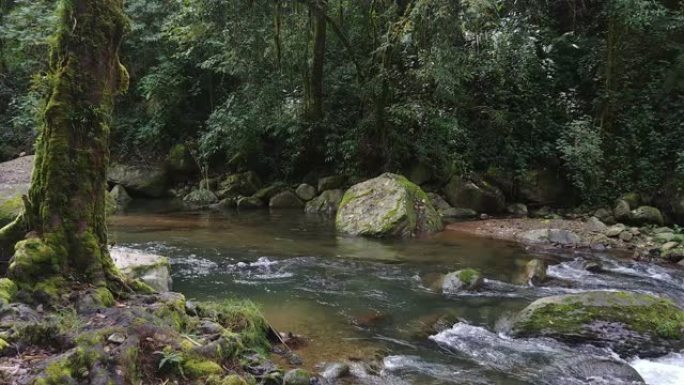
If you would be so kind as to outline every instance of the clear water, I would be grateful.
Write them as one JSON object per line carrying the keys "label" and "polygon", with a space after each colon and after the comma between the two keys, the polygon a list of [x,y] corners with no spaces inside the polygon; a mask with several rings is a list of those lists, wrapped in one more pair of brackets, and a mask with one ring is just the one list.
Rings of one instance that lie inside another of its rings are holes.
{"label": "clear water", "polygon": [[[580,382],[547,372],[551,369],[563,372],[563,362],[577,356],[601,359],[618,359],[610,352],[584,347],[571,347],[547,340],[514,340],[496,333],[497,324],[535,299],[554,294],[601,289],[628,289],[668,296],[682,305],[684,300],[684,273],[680,270],[616,259],[608,255],[554,254],[536,255],[514,244],[445,232],[426,239],[402,241],[379,241],[337,236],[331,218],[307,215],[298,211],[234,213],[184,212],[148,203],[123,215],[112,218],[110,225],[111,239],[118,244],[151,251],[167,256],[172,260],[173,289],[197,300],[219,300],[227,298],[248,298],[259,304],[275,329],[305,336],[309,343],[297,351],[306,366],[312,369],[322,362],[384,357],[384,369],[379,376],[367,376],[364,382],[391,384],[613,384],[617,382]],[[425,287],[429,277],[467,267],[478,268],[487,279],[484,290],[472,294],[452,297],[433,293]],[[684,356],[675,352],[659,361],[634,359],[630,363],[652,385],[674,384],[673,380],[682,379]],[[514,284],[526,262],[534,258],[545,258],[553,265],[549,270],[552,281],[545,287],[529,288]],[[423,326],[444,315],[449,315],[455,327],[430,336]],[[600,274],[585,272],[578,262],[584,258],[600,260],[606,271]]]}

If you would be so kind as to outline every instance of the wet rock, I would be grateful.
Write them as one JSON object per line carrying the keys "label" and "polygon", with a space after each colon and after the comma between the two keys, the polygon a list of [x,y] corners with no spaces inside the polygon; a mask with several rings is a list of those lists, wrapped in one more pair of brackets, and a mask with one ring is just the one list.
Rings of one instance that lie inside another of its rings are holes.
{"label": "wet rock", "polygon": [[616,224],[606,229],[604,233],[607,237],[612,237],[610,238],[618,237],[622,232],[626,230],[625,226],[621,224]]}
{"label": "wet rock", "polygon": [[206,207],[219,201],[216,195],[212,192],[208,190],[204,189],[197,189],[192,192],[183,198],[183,201],[187,204],[194,206]]}
{"label": "wet rock", "polygon": [[311,375],[306,371],[302,369],[294,369],[289,371],[284,375],[283,380],[283,385],[309,385],[311,380]]}
{"label": "wet rock", "polygon": [[230,175],[225,180],[220,183],[219,190],[217,195],[221,199],[229,197],[246,196],[250,196],[256,193],[262,187],[262,183],[257,174],[251,171],[246,171],[246,172]]}
{"label": "wet rock", "polygon": [[660,210],[654,207],[650,206],[641,206],[631,212],[630,217],[630,223],[637,225],[653,224],[662,226],[664,223],[664,218]]}
{"label": "wet rock", "polygon": [[209,320],[202,320],[199,324],[197,328],[202,334],[213,335],[221,334],[225,331],[224,327],[217,323]]}
{"label": "wet rock", "polygon": [[528,215],[528,209],[526,205],[521,203],[516,203],[514,204],[508,205],[506,209],[507,213],[515,217],[521,218],[529,216]]}
{"label": "wet rock", "polygon": [[477,217],[477,212],[471,209],[463,208],[448,208],[450,209],[440,211],[441,216],[446,218],[461,219],[471,219]]}
{"label": "wet rock", "polygon": [[539,299],[524,309],[515,317],[511,330],[512,335],[516,337],[548,337],[571,343],[587,343],[611,348],[623,357],[637,355],[644,357],[656,356],[684,347],[684,311],[669,300],[645,294],[621,291],[597,291],[577,294],[562,295]]}
{"label": "wet rock", "polygon": [[430,234],[441,230],[443,226],[441,218],[430,202],[426,194],[417,186],[402,176],[396,174],[386,173],[376,178],[363,182],[352,187],[345,193],[337,213],[336,226],[338,231],[353,235],[376,237],[410,237],[420,234]]}
{"label": "wet rock", "polygon": [[269,202],[269,207],[273,209],[298,208],[304,208],[304,203],[293,191],[289,190],[285,190],[272,197]]}
{"label": "wet rock", "polygon": [[332,214],[336,213],[338,209],[340,203],[344,194],[343,190],[327,190],[317,197],[308,202],[305,206],[305,212],[309,213]]}
{"label": "wet rock", "polygon": [[662,245],[660,249],[662,253],[663,252],[666,252],[679,246],[679,242],[671,241]]}
{"label": "wet rock", "polygon": [[240,197],[237,201],[237,208],[240,210],[246,210],[264,208],[264,202],[260,199],[256,197]]}
{"label": "wet rock", "polygon": [[503,212],[505,208],[505,198],[501,190],[485,181],[472,181],[466,180],[458,176],[453,176],[443,190],[447,200],[452,207],[468,208],[480,212],[492,214]]}
{"label": "wet rock", "polygon": [[441,284],[442,293],[447,294],[457,294],[464,291],[472,291],[480,289],[485,281],[480,273],[480,272],[474,269],[465,269],[454,272],[445,275]]}
{"label": "wet rock", "polygon": [[587,271],[594,273],[599,273],[603,271],[603,267],[602,266],[599,262],[593,261],[585,261],[582,263],[582,267]]}
{"label": "wet rock", "polygon": [[594,357],[579,356],[555,364],[555,365],[544,368],[541,374],[541,378],[570,378],[575,379],[587,384],[635,385],[646,383],[636,370],[625,362],[606,359],[601,359]]}
{"label": "wet rock", "polygon": [[626,201],[622,200],[618,200],[614,208],[613,212],[616,220],[620,222],[629,222],[631,218],[631,212],[630,205]]}
{"label": "wet rock", "polygon": [[295,191],[297,196],[304,201],[309,201],[316,197],[316,193],[317,191],[315,187],[307,184],[300,184]]}
{"label": "wet rock", "polygon": [[320,373],[324,379],[332,380],[342,378],[348,376],[350,373],[350,368],[348,364],[339,362],[337,363],[331,363],[326,365]]}
{"label": "wet rock", "polygon": [[319,179],[318,184],[318,191],[324,191],[331,190],[340,189],[344,188],[347,182],[347,178],[344,176],[330,176]]}
{"label": "wet rock", "polygon": [[118,247],[110,249],[110,253],[115,264],[120,271],[127,276],[134,279],[139,279],[154,289],[161,292],[168,292],[171,286],[170,265],[168,259],[162,256],[128,248]]}
{"label": "wet rock", "polygon": [[547,265],[545,261],[540,259],[533,259],[526,264],[524,273],[520,280],[519,280],[521,284],[526,284],[532,286],[536,286],[545,281],[547,277],[546,275]]}
{"label": "wet rock", "polygon": [[169,179],[165,167],[161,166],[139,166],[127,165],[116,163],[111,163],[107,172],[107,177],[110,184],[119,185],[124,186],[129,193],[152,198],[159,198],[163,196],[167,189]]}

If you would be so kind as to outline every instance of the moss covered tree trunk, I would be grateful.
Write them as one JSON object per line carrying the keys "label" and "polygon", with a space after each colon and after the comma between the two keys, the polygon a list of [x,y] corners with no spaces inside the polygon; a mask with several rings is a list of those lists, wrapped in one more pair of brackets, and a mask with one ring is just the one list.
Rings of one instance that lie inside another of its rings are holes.
{"label": "moss covered tree trunk", "polygon": [[26,209],[22,222],[28,232],[25,239],[17,243],[9,268],[9,275],[21,286],[33,289],[52,287],[61,283],[74,281],[112,289],[121,287],[122,282],[108,252],[105,216],[106,172],[109,156],[109,127],[114,96],[127,86],[127,75],[118,58],[119,46],[127,26],[127,20],[122,9],[122,0],[60,0],[59,5],[60,26],[53,40],[50,54],[51,66],[50,71],[51,93],[44,110],[40,135],[36,145],[36,158],[29,195],[25,201]]}

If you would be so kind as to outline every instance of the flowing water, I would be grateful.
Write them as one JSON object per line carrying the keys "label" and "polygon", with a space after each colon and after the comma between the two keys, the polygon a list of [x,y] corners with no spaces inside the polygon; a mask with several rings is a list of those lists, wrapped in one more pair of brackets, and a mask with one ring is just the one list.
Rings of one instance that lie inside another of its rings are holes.
{"label": "flowing water", "polygon": [[[320,363],[345,360],[362,361],[378,357],[385,364],[376,376],[353,365],[352,370],[368,384],[457,384],[548,385],[623,384],[617,377],[603,378],[599,372],[587,380],[577,373],[585,360],[605,362],[607,366],[622,361],[612,352],[588,346],[571,346],[545,339],[512,339],[497,331],[502,321],[536,299],[550,295],[591,290],[634,290],[669,297],[684,306],[684,271],[615,258],[605,254],[534,254],[514,244],[447,232],[425,239],[401,241],[380,241],[337,236],[331,218],[307,215],[296,211],[234,213],[188,212],[146,202],[140,209],[113,218],[110,225],[111,237],[117,244],[150,251],[168,256],[172,262],[173,289],[197,300],[218,300],[232,298],[248,298],[260,305],[267,318],[276,329],[305,336],[308,343],[297,351],[305,367],[313,369]],[[684,384],[684,353],[674,352],[668,356],[646,360],[635,357],[627,362],[651,385]],[[483,290],[471,294],[449,297],[434,293],[425,287],[429,277],[468,267],[479,269],[487,279]],[[543,287],[532,288],[515,284],[528,260],[541,257],[549,261],[551,281]],[[605,269],[600,273],[592,273],[582,269],[582,259],[598,260]],[[425,328],[445,315],[453,326],[438,333]]]}

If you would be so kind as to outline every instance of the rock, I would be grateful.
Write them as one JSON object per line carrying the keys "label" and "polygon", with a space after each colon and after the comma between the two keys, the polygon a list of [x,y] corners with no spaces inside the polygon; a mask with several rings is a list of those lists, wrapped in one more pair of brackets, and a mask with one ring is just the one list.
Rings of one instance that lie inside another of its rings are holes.
{"label": "rock", "polygon": [[235,198],[226,198],[221,200],[217,203],[211,205],[208,207],[214,210],[228,210],[233,209],[237,207],[237,199]]}
{"label": "rock", "polygon": [[214,193],[209,190],[203,189],[198,189],[193,191],[189,194],[183,198],[183,201],[188,204],[195,206],[207,206],[211,204],[217,203],[219,201],[217,197]]}
{"label": "rock", "polygon": [[679,242],[671,241],[662,245],[660,249],[662,253],[663,252],[666,252],[675,248],[678,246],[679,246]]}
{"label": "rock", "polygon": [[525,267],[525,271],[523,275],[519,281],[522,284],[526,284],[530,286],[536,286],[545,281],[547,277],[546,274],[547,265],[545,261],[540,259],[533,259],[528,262]]}
{"label": "rock", "polygon": [[463,208],[453,208],[453,207],[446,210],[440,211],[440,215],[445,218],[462,219],[471,219],[477,217],[477,212],[471,209]]}
{"label": "rock", "polygon": [[340,203],[344,194],[343,190],[327,190],[317,197],[306,203],[305,208],[305,212],[310,213],[332,214],[336,213]]}
{"label": "rock", "polygon": [[507,213],[515,217],[520,218],[527,217],[528,215],[528,209],[526,205],[521,203],[516,203],[514,204],[508,205],[506,209]]}
{"label": "rock", "polygon": [[645,384],[644,380],[635,369],[625,362],[621,361],[578,355],[577,357],[566,359],[561,362],[560,365],[552,365],[544,367],[540,378],[571,378],[570,384],[578,382],[584,384],[636,385]]}
{"label": "rock", "polygon": [[661,226],[664,224],[664,219],[662,214],[659,209],[651,206],[641,206],[631,212],[630,219],[630,223],[637,225],[655,224]]}
{"label": "rock", "polygon": [[653,234],[671,233],[675,232],[671,228],[664,226],[661,227],[656,228],[653,230]]}
{"label": "rock", "polygon": [[126,190],[124,186],[120,185],[115,185],[109,193],[116,205],[122,207],[128,204],[132,199]]}
{"label": "rock", "polygon": [[237,208],[240,210],[258,209],[264,207],[264,202],[260,199],[256,197],[240,197],[237,201]]}
{"label": "rock", "polygon": [[606,208],[600,208],[594,212],[594,217],[598,218],[600,221],[608,225],[612,225],[615,224],[615,218],[611,210]]}
{"label": "rock", "polygon": [[284,375],[283,380],[283,385],[309,385],[311,380],[311,375],[306,371],[302,369],[294,369],[289,371]]}
{"label": "rock", "polygon": [[116,163],[111,163],[108,169],[107,176],[109,183],[124,186],[130,194],[152,198],[159,198],[163,197],[167,190],[168,184],[168,175],[164,166],[139,166],[127,165]]}
{"label": "rock", "polygon": [[616,224],[606,229],[604,233],[607,237],[612,237],[610,238],[618,237],[622,232],[626,230],[625,226],[621,224]]}
{"label": "rock", "polygon": [[435,193],[428,193],[427,195],[434,208],[439,212],[441,213],[447,210],[453,209],[452,208],[452,206],[443,198],[439,195]]}
{"label": "rock", "polygon": [[177,177],[184,177],[197,171],[197,165],[192,156],[192,155],[186,145],[182,144],[177,144],[170,149],[167,159],[167,166],[172,176]]}
{"label": "rock", "polygon": [[662,252],[661,257],[668,261],[673,263],[677,263],[683,259],[684,259],[684,247],[676,247]]}
{"label": "rock", "polygon": [[227,197],[250,196],[256,193],[262,187],[262,183],[257,174],[251,171],[247,171],[240,173],[231,175],[221,182],[219,186],[218,197],[222,199]]}
{"label": "rock", "polygon": [[591,231],[598,232],[605,232],[608,228],[606,224],[605,224],[598,218],[594,216],[591,216],[586,222],[588,227]]}
{"label": "rock", "polygon": [[114,247],[110,251],[114,263],[121,272],[132,279],[139,279],[154,289],[160,292],[166,292],[170,290],[171,281],[170,270],[170,265],[168,259],[162,256],[128,248],[118,247]]}
{"label": "rock", "polygon": [[622,231],[619,236],[620,240],[624,241],[625,242],[631,242],[634,237],[633,233],[632,233],[629,231]]}
{"label": "rock", "polygon": [[378,177],[355,185],[346,192],[340,204],[336,219],[336,226],[338,231],[348,234],[375,237],[410,237],[420,234],[428,234],[440,231],[443,227],[441,218],[432,205],[426,194],[417,186],[401,175],[386,173]]}
{"label": "rock", "polygon": [[634,192],[630,192],[630,193],[625,194],[619,199],[627,203],[631,211],[632,210],[633,210],[640,206],[642,201],[640,196],[639,194]]}
{"label": "rock", "polygon": [[309,201],[316,197],[316,193],[317,191],[315,187],[308,184],[300,184],[295,191],[298,197],[304,201],[308,202]]}
{"label": "rock", "polygon": [[296,193],[290,190],[285,190],[272,197],[269,202],[269,207],[273,209],[298,208],[304,208],[305,205],[303,201],[298,197]]}
{"label": "rock", "polygon": [[466,269],[453,272],[445,275],[442,281],[441,287],[444,294],[457,294],[466,291],[478,290],[484,284],[484,280],[479,271],[472,269]]}
{"label": "rock", "polygon": [[319,179],[317,191],[322,191],[340,189],[344,188],[347,182],[347,178],[344,176],[330,176]]}
{"label": "rock", "polygon": [[534,302],[520,312],[513,321],[511,332],[514,337],[548,337],[571,343],[587,343],[611,348],[623,357],[639,356],[648,357],[678,350],[684,345],[684,311],[669,300],[655,297],[645,294],[621,291],[598,291],[541,298]]}
{"label": "rock", "polygon": [[283,191],[287,189],[287,186],[281,182],[277,182],[269,186],[259,189],[253,196],[265,202],[269,202],[272,197]]}
{"label": "rock", "polygon": [[225,328],[219,324],[210,320],[205,319],[201,320],[197,328],[202,334],[209,335],[219,335],[225,333]]}
{"label": "rock", "polygon": [[432,179],[433,175],[432,170],[429,166],[422,162],[418,162],[411,167],[407,172],[406,176],[408,180],[419,186],[424,184],[428,182]]}
{"label": "rock", "polygon": [[502,192],[496,187],[484,181],[471,181],[465,180],[457,176],[453,176],[443,190],[447,200],[453,207],[469,208],[478,212],[482,212],[492,214],[503,212],[505,208],[505,198]]}
{"label": "rock", "polygon": [[124,343],[127,337],[120,333],[112,333],[107,339],[108,342],[119,345]]}
{"label": "rock", "polygon": [[517,234],[516,238],[520,241],[527,244],[556,244],[564,246],[569,246],[578,245],[581,241],[580,237],[572,231],[560,229],[535,229],[522,232]]}
{"label": "rock", "polygon": [[321,372],[321,377],[322,377],[328,380],[332,380],[348,376],[350,373],[350,368],[348,364],[344,363],[331,363],[327,364]]}
{"label": "rock", "polygon": [[629,223],[631,218],[631,210],[629,205],[626,201],[622,200],[618,200],[613,211],[615,219],[620,222],[624,222]]}
{"label": "rock", "polygon": [[584,261],[582,264],[583,268],[587,271],[594,273],[599,273],[603,271],[603,268],[599,262],[593,261]]}

